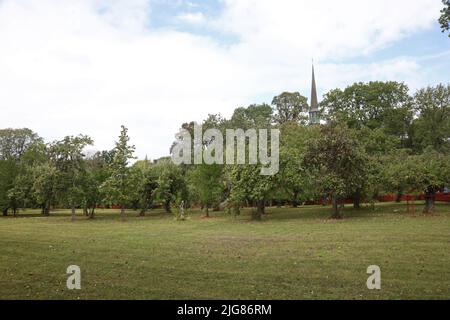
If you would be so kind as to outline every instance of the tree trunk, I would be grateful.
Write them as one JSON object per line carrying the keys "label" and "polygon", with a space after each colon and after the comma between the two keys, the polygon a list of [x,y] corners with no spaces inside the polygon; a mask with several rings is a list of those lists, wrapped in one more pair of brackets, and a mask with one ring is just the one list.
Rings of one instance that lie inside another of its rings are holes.
{"label": "tree trunk", "polygon": [[5,208],[2,210],[3,216],[7,216],[8,214],[8,208]]}
{"label": "tree trunk", "polygon": [[432,192],[427,192],[425,196],[425,206],[423,210],[423,213],[430,214],[434,213],[435,204],[435,200],[436,194],[433,190]]}
{"label": "tree trunk", "polygon": [[360,210],[361,195],[360,191],[357,191],[353,196],[353,205],[354,209],[359,210]]}
{"label": "tree trunk", "polygon": [[294,192],[293,197],[293,198],[292,205],[293,203],[293,208],[297,208],[298,206],[298,192]]}
{"label": "tree trunk", "polygon": [[94,219],[95,217],[95,206],[93,207],[92,208],[89,214],[89,219]]}
{"label": "tree trunk", "polygon": [[72,205],[71,210],[71,220],[74,221],[75,221],[76,218],[75,213],[76,215],[76,210],[74,205]]}
{"label": "tree trunk", "polygon": [[206,218],[209,218],[210,217],[209,212],[209,205],[204,206],[206,207]]}
{"label": "tree trunk", "polygon": [[258,221],[262,220],[262,216],[265,212],[265,201],[263,200],[259,200],[255,203],[257,204],[257,208],[256,211],[254,211],[252,215],[252,219]]}
{"label": "tree trunk", "polygon": [[171,207],[170,204],[170,200],[166,200],[164,204],[164,206],[166,213],[172,213]]}
{"label": "tree trunk", "polygon": [[398,190],[395,201],[396,203],[400,203],[401,201],[402,195],[402,191],[400,190]]}
{"label": "tree trunk", "polygon": [[147,211],[149,207],[149,203],[148,201],[144,201],[144,203],[141,209],[139,216],[143,217],[145,216]]}
{"label": "tree trunk", "polygon": [[342,217],[339,210],[339,203],[338,199],[336,195],[333,195],[332,198],[332,205],[333,211],[332,218],[335,219],[341,219]]}
{"label": "tree trunk", "polygon": [[125,209],[123,205],[122,204],[120,213],[122,221],[125,221]]}

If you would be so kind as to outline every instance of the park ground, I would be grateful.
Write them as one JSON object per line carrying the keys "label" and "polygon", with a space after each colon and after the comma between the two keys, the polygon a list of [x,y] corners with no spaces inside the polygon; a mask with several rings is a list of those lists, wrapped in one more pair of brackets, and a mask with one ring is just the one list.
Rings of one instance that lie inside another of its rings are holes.
{"label": "park ground", "polygon": [[[418,204],[416,214],[407,213],[405,204],[377,204],[376,210],[364,209],[355,212],[350,208],[345,208],[345,219],[338,221],[328,219],[331,208],[319,206],[295,208],[269,208],[262,222],[251,222],[249,209],[236,218],[225,213],[212,213],[212,218],[206,220],[199,210],[191,210],[188,221],[177,221],[171,216],[157,210],[144,217],[138,217],[137,211],[127,211],[127,221],[120,221],[119,212],[112,210],[99,210],[95,220],[87,220],[80,212],[73,223],[68,210],[55,210],[50,217],[42,217],[37,210],[22,211],[19,217],[0,217],[0,299],[450,299],[450,204],[438,203],[435,215],[422,215]],[[369,291],[366,286],[367,267],[371,265],[377,265],[381,267],[382,290]],[[81,290],[68,290],[66,286],[66,268],[73,264],[81,267]]]}

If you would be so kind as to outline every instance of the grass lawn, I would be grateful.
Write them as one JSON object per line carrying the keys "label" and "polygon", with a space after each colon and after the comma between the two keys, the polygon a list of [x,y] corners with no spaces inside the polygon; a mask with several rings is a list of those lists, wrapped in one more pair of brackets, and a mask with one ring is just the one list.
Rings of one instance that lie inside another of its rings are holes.
{"label": "grass lawn", "polygon": [[[330,207],[269,208],[263,222],[251,222],[249,210],[237,218],[224,213],[212,213],[212,218],[204,219],[199,211],[191,211],[189,220],[177,223],[172,216],[156,211],[143,218],[133,211],[127,211],[127,221],[122,222],[117,211],[100,209],[95,220],[86,220],[80,213],[75,222],[71,222],[69,210],[55,211],[48,217],[40,216],[38,211],[29,210],[21,213],[20,218],[0,217],[0,299],[450,299],[450,204],[438,204],[435,215],[430,216],[406,214],[406,204],[378,204],[376,211],[365,209],[358,212],[346,207],[344,221],[329,220]],[[81,290],[70,291],[66,287],[66,268],[72,264],[80,266],[82,275]],[[368,265],[379,265],[382,273],[382,291],[369,291],[366,286]],[[418,213],[423,205],[417,205]]]}

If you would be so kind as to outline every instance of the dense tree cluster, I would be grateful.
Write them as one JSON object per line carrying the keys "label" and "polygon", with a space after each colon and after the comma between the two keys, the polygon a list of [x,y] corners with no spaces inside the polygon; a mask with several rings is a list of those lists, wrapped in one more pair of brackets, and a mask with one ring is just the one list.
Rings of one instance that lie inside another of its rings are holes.
{"label": "dense tree cluster", "polygon": [[[169,212],[182,202],[187,206],[200,205],[208,217],[211,210],[225,210],[238,215],[242,206],[254,206],[253,218],[259,220],[265,213],[266,205],[291,205],[295,207],[307,202],[332,204],[334,218],[342,218],[341,202],[351,198],[356,209],[363,203],[374,203],[379,196],[386,194],[425,194],[425,212],[433,212],[435,195],[450,185],[450,86],[440,85],[419,90],[412,97],[406,84],[395,82],[354,83],[343,90],[335,89],[325,94],[320,106],[322,123],[318,125],[308,125],[308,109],[307,98],[298,93],[285,92],[273,99],[272,105],[264,104],[237,108],[229,119],[211,114],[202,124],[203,132],[214,127],[225,135],[226,129],[262,129],[275,128],[280,130],[280,167],[277,175],[265,176],[260,174],[261,165],[221,164],[189,164],[175,165],[169,157],[151,161],[147,159],[134,161],[134,147],[130,143],[127,128],[123,127],[113,150],[85,154],[86,147],[93,144],[92,138],[82,135],[65,137],[61,140],[47,143],[30,129],[0,129],[0,206],[4,215],[17,214],[20,208],[41,208],[42,214],[49,215],[53,207],[71,208],[73,218],[77,208],[82,209],[87,217],[94,218],[98,206],[115,206],[125,218],[125,208],[135,208],[142,216],[157,204]],[[193,134],[195,122],[187,122],[181,127]],[[213,141],[206,139],[199,142],[203,150],[207,150]],[[181,141],[176,140],[171,150]]]}

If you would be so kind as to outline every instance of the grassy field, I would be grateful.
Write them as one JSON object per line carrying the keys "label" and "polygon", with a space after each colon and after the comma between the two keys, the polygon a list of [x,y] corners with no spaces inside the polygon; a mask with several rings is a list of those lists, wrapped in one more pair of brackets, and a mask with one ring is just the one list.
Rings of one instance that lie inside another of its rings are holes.
{"label": "grassy field", "polygon": [[[223,213],[213,213],[211,219],[204,219],[199,211],[190,212],[189,220],[177,223],[172,216],[157,211],[142,219],[133,211],[127,211],[127,221],[121,222],[117,211],[101,210],[94,221],[86,220],[81,214],[71,223],[69,211],[56,211],[49,217],[41,217],[37,211],[24,211],[19,218],[0,217],[0,299],[450,299],[450,204],[439,204],[435,216],[425,216],[418,213],[414,216],[405,212],[406,206],[395,204],[378,204],[376,211],[364,210],[358,212],[345,209],[346,220],[338,221],[329,220],[330,208],[325,207],[283,208],[269,208],[263,222],[251,222],[248,211],[236,218]],[[382,268],[382,291],[369,291],[366,286],[367,266],[376,264]],[[79,265],[82,273],[81,290],[70,291],[66,287],[66,267],[72,264]]]}

